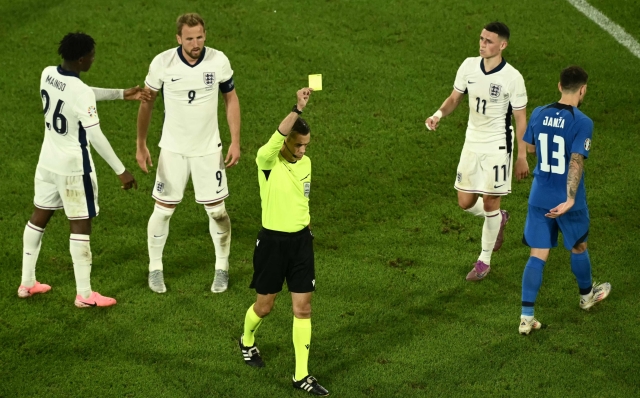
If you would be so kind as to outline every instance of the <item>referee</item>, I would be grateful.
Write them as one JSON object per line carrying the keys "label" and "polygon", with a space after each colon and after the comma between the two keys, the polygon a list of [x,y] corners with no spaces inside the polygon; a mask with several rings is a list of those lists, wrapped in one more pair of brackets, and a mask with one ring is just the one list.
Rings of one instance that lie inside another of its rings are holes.
{"label": "referee", "polygon": [[326,396],[330,393],[307,371],[311,332],[311,299],[315,286],[313,236],[310,230],[309,198],[311,178],[311,161],[305,154],[310,138],[310,129],[306,121],[299,116],[306,105],[312,90],[304,87],[297,92],[297,102],[267,143],[258,150],[256,161],[257,165],[262,209],[262,228],[258,235],[253,259],[254,273],[250,287],[257,291],[256,301],[246,312],[243,334],[238,341],[246,365],[263,368],[264,364],[255,343],[255,333],[265,317],[271,312],[277,295],[281,291],[285,280],[292,297],[293,319],[293,340],[296,364],[293,386],[318,396]]}

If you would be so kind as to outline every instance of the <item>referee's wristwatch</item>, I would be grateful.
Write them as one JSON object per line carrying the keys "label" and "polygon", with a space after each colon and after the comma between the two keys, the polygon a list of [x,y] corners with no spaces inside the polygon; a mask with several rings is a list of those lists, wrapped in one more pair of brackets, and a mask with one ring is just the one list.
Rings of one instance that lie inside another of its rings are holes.
{"label": "referee's wristwatch", "polygon": [[297,104],[295,104],[292,109],[291,112],[294,112],[298,114],[299,115],[301,115],[303,112],[297,108]]}

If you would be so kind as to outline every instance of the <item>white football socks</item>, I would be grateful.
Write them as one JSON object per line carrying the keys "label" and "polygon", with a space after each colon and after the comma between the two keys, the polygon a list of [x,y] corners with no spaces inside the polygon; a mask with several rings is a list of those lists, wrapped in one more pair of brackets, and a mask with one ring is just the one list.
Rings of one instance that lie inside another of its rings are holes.
{"label": "white football socks", "polygon": [[73,263],[77,289],[77,294],[86,299],[89,298],[92,292],[91,288],[90,279],[92,260],[92,256],[90,246],[90,236],[81,234],[70,234],[70,251]]}
{"label": "white football socks", "polygon": [[22,273],[22,278],[21,285],[27,287],[33,287],[36,281],[35,274],[36,264],[41,246],[41,242],[44,231],[45,230],[28,222],[25,228],[23,236],[23,250]]}
{"label": "white football socks", "polygon": [[216,260],[215,269],[218,270],[218,269],[227,271],[229,266],[228,259],[230,251],[231,235],[231,226],[230,219],[226,211],[224,201],[220,205],[213,207],[205,206],[205,210],[209,217],[209,229],[215,249]]}
{"label": "white football socks", "polygon": [[474,216],[483,217],[485,216],[483,197],[479,196],[475,204],[475,205],[470,208],[465,210],[465,211],[470,213],[474,215]]}
{"label": "white football socks", "polygon": [[500,229],[502,219],[500,209],[493,211],[485,212],[485,219],[482,232],[482,250],[478,259],[488,265],[490,265],[491,257]]}
{"label": "white football socks", "polygon": [[154,210],[148,222],[148,248],[150,261],[149,264],[149,271],[162,270],[163,268],[162,258],[163,254],[163,250],[166,243],[169,231],[169,225],[170,219],[176,208],[168,208],[155,203]]}

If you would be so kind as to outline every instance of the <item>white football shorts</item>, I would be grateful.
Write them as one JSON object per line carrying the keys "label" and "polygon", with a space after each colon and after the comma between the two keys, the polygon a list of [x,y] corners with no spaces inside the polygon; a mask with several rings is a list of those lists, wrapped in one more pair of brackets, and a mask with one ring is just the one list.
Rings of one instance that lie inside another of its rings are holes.
{"label": "white football shorts", "polygon": [[229,196],[225,168],[222,151],[209,155],[194,157],[186,157],[176,153],[161,149],[152,197],[158,201],[167,204],[177,204],[182,201],[185,188],[190,176],[194,187],[196,203],[207,204],[222,200]]}
{"label": "white football shorts", "polygon": [[511,192],[512,170],[512,154],[505,151],[493,153],[480,153],[474,152],[463,147],[459,164],[457,170],[456,180],[454,186],[456,190],[464,192],[501,196],[507,195]]}
{"label": "white football shorts", "polygon": [[64,209],[66,215],[69,220],[86,219],[95,217],[99,214],[97,177],[95,172],[78,176],[66,176],[57,174],[43,168],[37,166],[34,182],[35,193],[34,198],[34,205],[38,208],[46,210],[55,210]]}

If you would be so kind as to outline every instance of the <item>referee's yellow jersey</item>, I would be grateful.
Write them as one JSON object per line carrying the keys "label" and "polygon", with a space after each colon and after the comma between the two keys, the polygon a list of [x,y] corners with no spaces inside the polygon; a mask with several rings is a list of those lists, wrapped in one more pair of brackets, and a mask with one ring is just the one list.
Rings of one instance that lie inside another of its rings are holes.
{"label": "referee's yellow jersey", "polygon": [[308,226],[310,221],[309,206],[309,197],[311,181],[311,161],[306,155],[294,163],[289,162],[279,154],[286,137],[277,130],[267,143],[258,150],[256,161],[258,168],[262,213],[262,227],[271,230],[285,232],[297,232]]}

